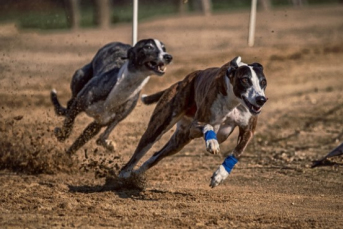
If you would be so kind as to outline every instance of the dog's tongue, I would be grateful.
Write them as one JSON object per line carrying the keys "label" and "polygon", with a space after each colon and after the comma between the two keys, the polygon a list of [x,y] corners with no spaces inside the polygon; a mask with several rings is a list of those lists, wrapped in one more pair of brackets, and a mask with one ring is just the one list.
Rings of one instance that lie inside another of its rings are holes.
{"label": "dog's tongue", "polygon": [[261,109],[261,107],[259,107],[252,105],[252,108],[255,112],[259,112]]}

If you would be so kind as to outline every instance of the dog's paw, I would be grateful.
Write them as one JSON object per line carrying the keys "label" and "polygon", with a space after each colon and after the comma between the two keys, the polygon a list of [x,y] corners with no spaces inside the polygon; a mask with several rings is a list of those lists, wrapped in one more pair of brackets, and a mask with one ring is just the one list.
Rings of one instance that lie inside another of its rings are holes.
{"label": "dog's paw", "polygon": [[109,140],[104,140],[100,138],[96,141],[96,144],[103,147],[107,150],[111,152],[115,152],[116,145],[113,141]]}
{"label": "dog's paw", "polygon": [[217,140],[215,139],[209,139],[211,140],[207,140],[206,143],[206,150],[212,154],[219,154],[220,150],[219,144]]}
{"label": "dog's paw", "polygon": [[117,176],[112,177],[108,177],[107,176],[105,185],[101,189],[105,191],[114,190],[131,190],[142,191],[146,190],[147,180],[144,174],[138,174],[132,173],[130,177],[125,178]]}
{"label": "dog's paw", "polygon": [[120,172],[118,176],[120,178],[129,178],[131,175],[132,171],[127,171],[124,170],[120,171]]}
{"label": "dog's paw", "polygon": [[214,128],[210,125],[208,124],[204,126],[203,130],[205,141],[206,146],[206,150],[212,154],[219,154],[220,150],[219,143],[218,143],[216,134],[213,129]]}
{"label": "dog's paw", "polygon": [[58,141],[63,142],[65,141],[67,137],[66,136],[66,135],[61,128],[57,127],[54,129],[54,134],[56,137]]}
{"label": "dog's paw", "polygon": [[218,169],[214,172],[211,178],[210,188],[211,187],[213,188],[219,185],[221,183],[227,178],[229,174],[226,170],[223,165],[220,165]]}

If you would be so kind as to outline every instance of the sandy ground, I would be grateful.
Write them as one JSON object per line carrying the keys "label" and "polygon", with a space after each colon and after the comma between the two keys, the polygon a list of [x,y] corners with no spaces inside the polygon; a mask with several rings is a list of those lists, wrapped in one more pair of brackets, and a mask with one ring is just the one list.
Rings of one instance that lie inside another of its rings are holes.
{"label": "sandy ground", "polygon": [[[148,94],[165,88],[194,70],[221,65],[240,54],[245,62],[261,62],[268,80],[267,95],[269,99],[259,118],[258,128],[253,141],[246,150],[244,156],[224,183],[212,190],[208,185],[213,172],[235,145],[237,133],[221,146],[222,156],[207,155],[202,139],[195,140],[176,155],[165,159],[147,173],[147,188],[143,191],[122,189],[114,190],[104,188],[106,178],[117,171],[130,158],[145,128],[154,106],[145,106],[140,103],[129,117],[117,126],[109,138],[116,142],[117,152],[109,153],[96,145],[94,138],[70,159],[63,153],[91,120],[84,113],[78,117],[72,136],[64,143],[58,142],[53,135],[53,128],[61,125],[63,120],[55,116],[49,98],[51,88],[56,88],[63,105],[70,98],[69,82],[74,71],[88,62],[102,45],[112,41],[130,42],[131,28],[129,24],[118,25],[106,31],[94,30],[66,31],[55,32],[19,31],[12,25],[2,25],[0,29],[0,228],[103,228],[107,227],[132,228],[342,228],[343,222],[343,158],[339,157],[330,161],[335,165],[310,169],[312,161],[320,158],[343,141],[342,123],[343,105],[342,77],[343,73],[343,6],[296,9],[290,8],[258,13],[255,48],[247,48],[247,40],[249,13],[245,12],[215,15],[208,17],[194,15],[170,18],[163,18],[142,22],[139,27],[139,39],[149,37],[158,38],[166,44],[167,49],[174,57],[174,61],[163,78],[153,77],[143,91]],[[172,133],[167,133],[142,160],[146,160],[155,151],[162,147]]]}

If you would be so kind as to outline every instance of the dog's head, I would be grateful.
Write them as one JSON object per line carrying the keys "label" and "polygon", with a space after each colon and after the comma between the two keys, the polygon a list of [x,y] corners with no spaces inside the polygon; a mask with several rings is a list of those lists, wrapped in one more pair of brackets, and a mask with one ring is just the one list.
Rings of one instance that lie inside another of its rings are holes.
{"label": "dog's head", "polygon": [[242,104],[249,110],[252,115],[257,115],[261,112],[263,104],[269,99],[265,97],[265,90],[267,85],[267,81],[265,76],[263,72],[263,66],[258,63],[246,64],[241,61],[241,57],[238,56],[231,61],[227,70],[226,74],[229,79],[236,97],[241,100],[241,104]]}
{"label": "dog's head", "polygon": [[158,40],[154,39],[144,39],[137,42],[135,46],[129,49],[128,52],[129,65],[133,71],[138,71],[147,72],[147,74],[153,74],[161,76],[165,73],[166,69],[166,65],[172,61],[173,57],[165,51],[166,49],[164,44]]}

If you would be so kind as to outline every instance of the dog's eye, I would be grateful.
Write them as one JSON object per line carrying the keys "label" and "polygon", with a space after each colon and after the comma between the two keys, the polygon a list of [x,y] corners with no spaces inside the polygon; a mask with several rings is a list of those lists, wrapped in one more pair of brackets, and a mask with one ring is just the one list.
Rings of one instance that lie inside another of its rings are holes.
{"label": "dog's eye", "polygon": [[248,79],[246,78],[242,78],[241,81],[242,83],[247,84],[248,83]]}
{"label": "dog's eye", "polygon": [[266,87],[267,83],[266,80],[262,80],[261,83],[262,88]]}
{"label": "dog's eye", "polygon": [[164,45],[162,45],[162,49],[165,53],[166,51],[166,49]]}
{"label": "dog's eye", "polygon": [[148,45],[144,47],[145,49],[149,50],[153,50],[153,46],[149,45]]}

